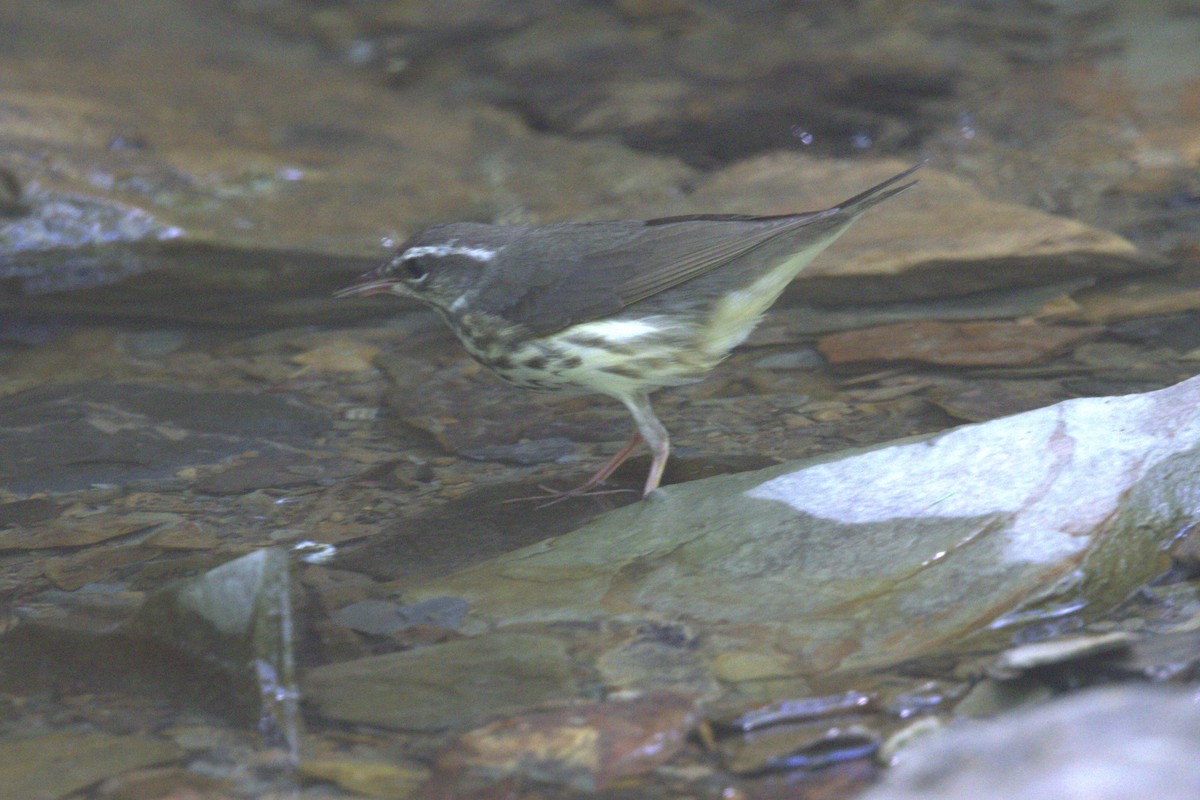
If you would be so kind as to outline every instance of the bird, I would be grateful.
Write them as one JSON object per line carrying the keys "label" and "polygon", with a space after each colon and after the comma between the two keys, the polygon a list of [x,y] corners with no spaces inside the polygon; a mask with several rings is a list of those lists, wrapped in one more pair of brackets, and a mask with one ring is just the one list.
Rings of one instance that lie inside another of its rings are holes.
{"label": "bird", "polygon": [[669,434],[652,409],[650,395],[658,389],[699,381],[746,338],[794,278],[868,209],[911,188],[919,181],[906,179],[927,163],[923,161],[836,205],[819,211],[778,215],[703,214],[642,220],[560,222],[540,225],[512,225],[464,222],[438,224],[416,233],[397,247],[390,259],[334,293],[339,297],[387,294],[416,300],[436,310],[473,358],[511,384],[530,390],[604,394],[622,402],[634,419],[633,438],[585,483],[558,496],[584,495],[600,485],[644,442],[653,457],[643,488],[643,497],[659,487],[670,452]]}

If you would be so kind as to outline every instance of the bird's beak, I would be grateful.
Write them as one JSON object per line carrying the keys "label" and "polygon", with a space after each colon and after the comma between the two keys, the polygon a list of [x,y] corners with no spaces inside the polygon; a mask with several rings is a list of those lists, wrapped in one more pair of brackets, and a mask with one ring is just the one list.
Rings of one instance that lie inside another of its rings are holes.
{"label": "bird's beak", "polygon": [[392,286],[396,283],[395,279],[384,275],[384,267],[379,267],[360,276],[350,284],[334,292],[334,297],[367,296],[384,293],[390,293]]}

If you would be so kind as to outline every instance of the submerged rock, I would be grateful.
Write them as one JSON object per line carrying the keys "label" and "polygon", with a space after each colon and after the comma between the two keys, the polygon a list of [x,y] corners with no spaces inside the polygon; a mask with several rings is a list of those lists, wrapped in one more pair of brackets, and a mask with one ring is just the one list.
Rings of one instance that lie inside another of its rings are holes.
{"label": "submerged rock", "polygon": [[1069,614],[1093,614],[1109,608],[1167,565],[1161,546],[1193,519],[1200,496],[1200,378],[1144,395],[1079,399],[983,424],[966,426],[935,436],[763,470],[669,487],[635,506],[611,513],[572,533],[537,544],[419,587],[407,599],[460,596],[472,606],[461,629],[469,634],[519,624],[621,619],[685,622],[699,628],[698,651],[713,660],[725,652],[759,652],[774,656],[773,667],[804,675],[877,667],[937,651],[1008,638],[1008,627]]}
{"label": "submerged rock", "polygon": [[0,742],[0,800],[30,800],[34,798],[57,798],[71,795],[112,776],[134,769],[179,760],[183,755],[182,750],[168,741],[144,736],[117,736],[99,732],[85,733],[68,731],[47,733],[22,738],[10,737]]}
{"label": "submerged rock", "polygon": [[550,637],[524,634],[497,634],[328,665],[308,671],[304,681],[305,696],[325,718],[396,729],[433,731],[465,725],[488,717],[519,712],[537,704],[569,700],[577,690],[564,644]]}
{"label": "submerged rock", "polygon": [[43,386],[0,399],[0,484],[14,492],[71,491],[99,483],[122,485],[138,479],[167,479],[182,467],[211,463],[236,454],[259,449],[273,452],[281,446],[305,446],[332,424],[327,414],[286,395],[203,391],[98,381],[85,383]]}

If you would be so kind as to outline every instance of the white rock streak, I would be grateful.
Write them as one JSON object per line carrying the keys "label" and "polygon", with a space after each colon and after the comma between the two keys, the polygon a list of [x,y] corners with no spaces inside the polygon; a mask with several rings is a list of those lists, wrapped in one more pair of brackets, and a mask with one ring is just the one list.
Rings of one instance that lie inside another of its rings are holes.
{"label": "white rock streak", "polygon": [[892,446],[814,466],[767,481],[748,492],[749,496],[783,502],[803,513],[847,524],[879,523],[890,520],[937,517],[966,518],[997,514],[1008,515],[1006,557],[1018,562],[1052,562],[1088,546],[1092,534],[1117,508],[1122,494],[1151,469],[1172,455],[1200,446],[1200,377],[1171,387],[1142,395],[1079,399],[982,424],[966,426],[918,443]]}

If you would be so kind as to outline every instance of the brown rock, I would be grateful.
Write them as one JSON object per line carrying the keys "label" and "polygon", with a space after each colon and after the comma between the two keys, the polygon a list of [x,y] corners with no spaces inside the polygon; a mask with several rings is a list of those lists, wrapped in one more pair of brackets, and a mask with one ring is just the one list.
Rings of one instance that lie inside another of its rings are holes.
{"label": "brown rock", "polygon": [[[103,242],[186,238],[238,247],[283,249],[339,255],[378,256],[381,235],[402,235],[437,219],[542,219],[616,215],[637,202],[666,203],[671,187],[693,173],[673,159],[643,155],[608,143],[579,143],[530,133],[515,116],[479,105],[450,108],[431,98],[372,86],[349,70],[341,71],[282,38],[176,4],[130,2],[97,15],[91,5],[0,10],[0,28],[22,31],[22,48],[0,52],[0,102],[6,110],[0,128],[14,185],[25,185],[20,203],[31,211],[27,218],[0,219],[0,241],[29,252],[93,242],[99,229]],[[53,216],[64,205],[86,210],[87,225],[72,225],[70,214]]]}
{"label": "brown rock", "polygon": [[88,518],[67,522],[55,522],[32,530],[14,529],[0,532],[0,551],[41,549],[85,546],[145,530],[158,524],[157,520],[132,516],[128,518]]}
{"label": "brown rock", "polygon": [[[793,295],[807,301],[846,300],[844,291],[834,294],[833,277],[856,277],[853,287],[855,303],[889,301],[971,292],[988,288],[1060,282],[1067,276],[1118,274],[1144,269],[1148,262],[1129,241],[1115,234],[1070,219],[1049,215],[1024,206],[993,201],[960,179],[928,166],[917,175],[921,184],[898,199],[870,212],[813,264],[791,289]],[[818,160],[798,155],[778,153],[740,162],[711,177],[687,200],[688,211],[777,214],[826,208],[910,165],[899,161]]]}
{"label": "brown rock", "polygon": [[500,720],[462,735],[440,759],[440,768],[453,771],[464,767],[494,777],[518,774],[588,790],[602,790],[623,778],[642,774],[670,760],[682,748],[686,735],[697,721],[693,698],[662,692],[627,701],[603,702]]}
{"label": "brown rock", "polygon": [[1074,344],[1099,334],[1103,329],[1096,327],[1064,327],[1002,322],[951,323],[927,321],[896,324],[830,335],[819,341],[818,348],[831,364],[882,361],[915,361],[943,365],[978,366],[1024,365],[1038,362]]}

